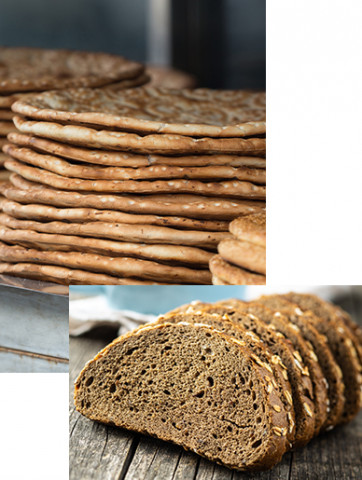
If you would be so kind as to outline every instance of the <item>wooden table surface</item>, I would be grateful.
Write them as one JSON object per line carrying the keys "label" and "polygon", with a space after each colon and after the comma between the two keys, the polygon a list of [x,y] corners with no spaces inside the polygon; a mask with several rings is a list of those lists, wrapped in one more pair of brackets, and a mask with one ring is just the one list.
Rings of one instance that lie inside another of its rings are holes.
{"label": "wooden table surface", "polygon": [[[305,447],[286,454],[280,464],[270,471],[252,474],[233,471],[219,466],[177,446],[138,434],[100,424],[81,416],[74,408],[72,398],[74,380],[86,362],[90,359],[104,346],[114,338],[115,331],[102,329],[88,334],[80,338],[71,338],[70,388],[70,480],[124,480],[240,480],[244,479],[257,480],[332,480],[362,480],[362,412],[349,424],[317,437]],[[362,304],[355,298],[350,297],[339,302],[358,318],[362,319]]]}
{"label": "wooden table surface", "polygon": [[0,284],[0,373],[67,373],[69,353],[68,297],[20,288],[13,286]]}

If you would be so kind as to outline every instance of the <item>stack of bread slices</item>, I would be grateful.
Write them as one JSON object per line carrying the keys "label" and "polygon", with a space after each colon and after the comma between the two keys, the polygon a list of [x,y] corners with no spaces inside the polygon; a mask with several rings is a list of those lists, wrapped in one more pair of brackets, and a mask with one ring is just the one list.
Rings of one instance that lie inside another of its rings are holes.
{"label": "stack of bread slices", "polygon": [[230,222],[229,229],[233,237],[222,240],[218,246],[218,254],[211,258],[210,263],[210,269],[213,275],[212,280],[214,285],[264,285],[266,282],[266,217],[265,209],[261,211],[238,218]]}
{"label": "stack of bread slices", "polygon": [[78,411],[91,419],[151,435],[180,445],[220,464],[241,470],[266,469],[276,464],[288,450],[304,446],[315,436],[353,419],[361,407],[361,385],[362,331],[351,319],[347,313],[315,296],[291,293],[287,295],[264,296],[249,304],[239,300],[229,300],[211,304],[195,303],[181,307],[163,316],[155,323],[146,325],[115,340],[86,365],[75,383],[75,404]]}
{"label": "stack of bread slices", "polygon": [[13,104],[14,122],[19,132],[8,135],[9,143],[2,148],[10,158],[4,164],[12,174],[10,181],[1,191],[6,198],[2,203],[0,258],[7,273],[51,279],[61,283],[144,284],[154,283],[173,284],[211,284],[209,262],[221,240],[231,237],[228,226],[234,218],[259,211],[265,207],[265,95],[261,93],[201,89],[185,90],[142,87],[127,90],[93,89],[71,89],[28,96]]}
{"label": "stack of bread slices", "polygon": [[54,50],[34,48],[0,47],[0,180],[7,178],[4,166],[6,154],[1,153],[1,148],[7,143],[6,136],[16,130],[12,120],[14,114],[11,109],[13,103],[30,92],[36,92],[73,87],[96,87],[122,89],[141,85],[147,82],[149,78],[144,72],[144,67],[139,63],[127,60],[122,57],[108,54],[65,50]]}

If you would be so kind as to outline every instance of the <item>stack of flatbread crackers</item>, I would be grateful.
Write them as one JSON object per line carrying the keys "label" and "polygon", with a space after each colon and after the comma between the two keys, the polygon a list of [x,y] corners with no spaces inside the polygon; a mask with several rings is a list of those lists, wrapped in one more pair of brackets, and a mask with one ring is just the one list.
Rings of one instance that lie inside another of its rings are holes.
{"label": "stack of flatbread crackers", "polygon": [[218,255],[215,255],[210,261],[210,269],[213,275],[212,280],[214,285],[264,285],[266,281],[266,217],[265,210],[238,218],[231,222],[229,227],[232,237],[222,240],[218,246]]}
{"label": "stack of flatbread crackers", "polygon": [[27,96],[13,104],[14,122],[19,132],[10,133],[3,151],[11,158],[4,163],[12,174],[10,182],[1,188],[5,199],[1,202],[0,259],[3,271],[66,283],[116,283],[211,284],[209,262],[221,241],[230,237],[229,222],[235,218],[262,210],[265,206],[265,94],[240,91],[185,90],[142,87],[135,89],[114,91],[102,89],[70,89]]}
{"label": "stack of flatbread crackers", "polygon": [[3,168],[6,156],[1,150],[6,142],[6,135],[17,130],[12,121],[13,113],[11,109],[12,103],[28,93],[42,91],[72,87],[98,87],[119,89],[142,85],[148,81],[148,77],[144,72],[144,67],[139,63],[127,60],[122,57],[108,54],[62,50],[51,50],[32,48],[22,48],[0,47],[0,180],[5,180],[8,176]]}

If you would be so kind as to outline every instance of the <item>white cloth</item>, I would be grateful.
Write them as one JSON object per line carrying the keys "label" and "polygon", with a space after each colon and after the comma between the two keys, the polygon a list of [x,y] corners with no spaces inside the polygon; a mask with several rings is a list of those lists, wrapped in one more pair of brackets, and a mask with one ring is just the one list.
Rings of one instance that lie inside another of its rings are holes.
{"label": "white cloth", "polygon": [[156,320],[157,317],[153,315],[147,315],[128,310],[117,310],[110,307],[105,296],[99,295],[100,296],[88,297],[76,300],[69,301],[69,327],[70,335],[75,336],[81,335],[94,328],[100,326],[118,326],[120,335],[145,323]]}

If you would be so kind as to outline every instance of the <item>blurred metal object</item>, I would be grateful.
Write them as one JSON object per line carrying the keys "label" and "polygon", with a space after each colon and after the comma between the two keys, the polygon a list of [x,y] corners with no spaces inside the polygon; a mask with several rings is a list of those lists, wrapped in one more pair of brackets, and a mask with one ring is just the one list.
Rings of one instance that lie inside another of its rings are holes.
{"label": "blurred metal object", "polygon": [[147,62],[162,66],[167,66],[171,65],[171,46],[172,42],[171,35],[171,0],[148,0],[148,20],[147,43]]}

